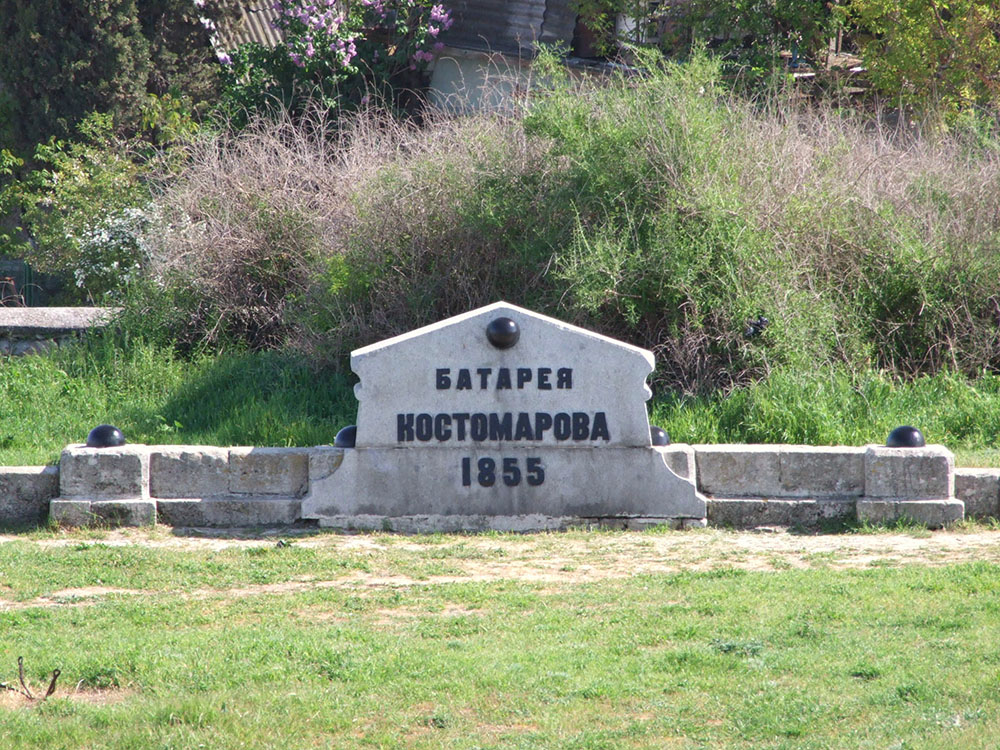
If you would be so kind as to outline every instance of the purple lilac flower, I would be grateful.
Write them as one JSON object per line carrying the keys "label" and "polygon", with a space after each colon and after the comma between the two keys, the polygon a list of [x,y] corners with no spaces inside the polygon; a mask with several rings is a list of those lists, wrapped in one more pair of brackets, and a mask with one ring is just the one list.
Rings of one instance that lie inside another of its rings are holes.
{"label": "purple lilac flower", "polygon": [[229,54],[225,52],[219,51],[217,54],[218,61],[223,65],[227,66],[232,64],[232,60]]}

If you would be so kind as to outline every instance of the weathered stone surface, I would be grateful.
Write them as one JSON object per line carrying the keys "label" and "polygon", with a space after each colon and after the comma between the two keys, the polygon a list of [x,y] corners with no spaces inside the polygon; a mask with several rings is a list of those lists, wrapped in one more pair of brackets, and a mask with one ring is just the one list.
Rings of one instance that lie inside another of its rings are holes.
{"label": "weathered stone surface", "polygon": [[854,518],[856,501],[852,498],[818,499],[712,498],[708,499],[708,520],[711,525],[736,528],[751,528],[759,526],[796,526],[813,527],[829,520],[843,520]]}
{"label": "weathered stone surface", "polygon": [[945,446],[931,445],[920,448],[891,448],[875,445],[866,447],[865,458],[865,496],[872,499],[883,498],[910,500],[952,498],[954,494],[953,467],[954,463],[953,455]]}
{"label": "weathered stone surface", "polygon": [[781,496],[780,465],[778,446],[770,445],[694,445],[698,489],[704,493],[717,496],[740,497]]}
{"label": "weathered stone surface", "polygon": [[62,525],[76,527],[88,526],[95,520],[95,516],[91,513],[91,500],[69,500],[56,498],[51,501],[49,507],[49,516],[52,521]]}
{"label": "weathered stone surface", "polygon": [[31,466],[27,467],[0,467],[0,525],[22,525],[43,523],[48,513],[49,501],[59,494],[59,469],[55,466]]}
{"label": "weathered stone surface", "polygon": [[781,496],[813,498],[820,496],[861,496],[865,491],[865,449],[858,447],[818,447],[798,445],[772,446],[778,450]]}
{"label": "weathered stone surface", "polygon": [[300,496],[305,492],[308,485],[309,467],[309,449],[297,448],[252,448],[243,447],[229,449],[229,492],[235,494],[251,494]]}
{"label": "weathered stone surface", "polygon": [[71,307],[0,307],[0,335],[26,339],[30,336],[41,336],[45,338],[53,338],[70,333],[81,332],[96,327],[102,327],[108,324],[121,308]]}
{"label": "weathered stone surface", "polygon": [[346,449],[329,446],[320,446],[308,449],[308,479],[309,483],[328,478],[340,467]]}
{"label": "weathered stone surface", "polygon": [[955,468],[954,473],[954,490],[956,499],[961,500],[965,507],[965,518],[995,518],[1000,517],[1000,469],[981,469]]}
{"label": "weathered stone surface", "polygon": [[[662,453],[651,449],[605,447],[589,449],[516,448],[508,446],[501,451],[439,448],[432,451],[381,448],[347,449],[341,467],[326,479],[314,480],[303,500],[302,513],[304,518],[352,517],[461,516],[519,518],[602,518],[644,516],[660,518],[705,518],[705,500],[696,492],[693,482],[671,472]],[[491,486],[480,485],[479,458],[495,461]],[[533,486],[528,480],[538,481],[538,468],[544,473],[544,481]],[[504,458],[509,462],[506,475],[511,486],[504,482]],[[463,477],[463,461],[468,461],[468,476]]]}
{"label": "weathered stone surface", "polygon": [[858,520],[874,524],[887,524],[906,519],[934,528],[939,528],[964,519],[964,504],[958,499],[914,500],[862,499],[857,501],[857,516]]}
{"label": "weathered stone surface", "polygon": [[132,499],[134,500],[103,500],[90,502],[90,512],[95,518],[95,523],[111,526],[144,526],[156,524],[156,503],[152,500]]}
{"label": "weathered stone surface", "polygon": [[144,445],[129,445],[107,448],[88,448],[82,445],[70,445],[62,453],[60,463],[60,494],[63,499],[107,500],[114,499],[148,499],[149,475],[149,447]]}
{"label": "weathered stone surface", "polygon": [[695,452],[693,446],[685,444],[674,444],[667,446],[653,448],[664,456],[667,466],[680,477],[694,481],[696,473],[696,465]]}
{"label": "weathered stone surface", "polygon": [[99,501],[55,499],[50,502],[49,515],[53,521],[68,526],[88,526],[95,525],[118,526],[137,526],[152,525],[156,519],[155,502],[150,500],[105,500]]}
{"label": "weathered stone surface", "polygon": [[[501,301],[354,351],[350,364],[361,380],[354,390],[359,401],[356,447],[412,447],[448,449],[463,441],[469,449],[497,448],[500,440],[471,438],[471,422],[452,415],[479,416],[527,415],[538,428],[530,439],[526,433],[514,440],[517,446],[651,446],[645,402],[651,393],[645,381],[655,365],[650,352]],[[608,437],[558,437],[553,425],[539,428],[534,418],[539,412],[549,416],[585,414],[594,426],[598,413],[607,420]],[[485,327],[500,316],[514,320],[520,330],[519,340],[512,348],[498,349],[488,342]],[[399,420],[422,415],[436,420],[430,438],[405,428],[401,441]]]}
{"label": "weathered stone surface", "polygon": [[229,449],[204,446],[157,446],[150,450],[150,496],[157,498],[200,498],[230,494],[230,476]]}
{"label": "weathered stone surface", "polygon": [[301,501],[297,498],[273,496],[259,497],[241,495],[200,499],[161,499],[156,502],[159,522],[175,526],[218,527],[244,527],[293,524],[300,516]]}

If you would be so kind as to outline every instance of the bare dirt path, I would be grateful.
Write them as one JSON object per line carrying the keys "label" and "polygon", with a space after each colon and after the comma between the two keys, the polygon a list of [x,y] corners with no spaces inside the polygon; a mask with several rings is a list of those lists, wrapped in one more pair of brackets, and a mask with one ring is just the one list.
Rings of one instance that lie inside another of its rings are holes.
{"label": "bare dirt path", "polygon": [[[968,529],[936,532],[804,535],[780,531],[765,533],[711,529],[683,532],[574,532],[553,534],[407,537],[389,534],[346,535],[288,528],[241,534],[200,530],[184,531],[160,527],[35,537],[0,535],[0,544],[20,541],[45,547],[86,544],[117,546],[133,545],[200,552],[290,544],[331,554],[364,559],[367,571],[349,570],[329,581],[303,576],[283,582],[190,592],[184,596],[198,597],[226,596],[239,597],[327,588],[409,587],[463,582],[509,580],[564,585],[637,575],[732,568],[762,572],[817,567],[839,569],[907,565],[939,565],[978,561],[1000,563],[1000,530]],[[139,595],[152,592],[96,587],[58,591],[28,602],[0,601],[0,610],[44,606],[83,606],[114,595]],[[399,570],[433,560],[447,564],[448,574],[410,575]]]}

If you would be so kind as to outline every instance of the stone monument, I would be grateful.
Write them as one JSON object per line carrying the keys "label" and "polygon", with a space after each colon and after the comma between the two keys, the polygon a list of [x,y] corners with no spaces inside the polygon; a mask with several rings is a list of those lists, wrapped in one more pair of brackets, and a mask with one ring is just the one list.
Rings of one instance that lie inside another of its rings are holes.
{"label": "stone monument", "polygon": [[321,526],[419,531],[485,530],[537,530],[608,521],[704,525],[706,504],[692,480],[693,453],[685,446],[652,446],[646,403],[651,394],[646,382],[655,365],[650,352],[501,301],[354,351],[350,365],[361,381],[354,388],[359,402],[355,447],[345,450],[340,462],[317,456],[329,466],[310,466],[311,486],[302,501],[302,517],[318,519]]}

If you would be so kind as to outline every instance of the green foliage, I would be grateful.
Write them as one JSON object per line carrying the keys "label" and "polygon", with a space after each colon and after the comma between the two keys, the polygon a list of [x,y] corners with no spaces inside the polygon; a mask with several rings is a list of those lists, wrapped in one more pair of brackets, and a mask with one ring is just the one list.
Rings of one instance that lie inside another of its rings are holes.
{"label": "green foliage", "polygon": [[424,87],[423,71],[442,45],[436,40],[452,23],[448,10],[427,0],[356,0],[338,8],[330,1],[321,6],[301,0],[280,0],[275,5],[278,26],[285,34],[284,42],[271,49],[252,42],[220,57],[223,64],[224,90],[222,108],[230,122],[240,127],[256,113],[287,110],[298,116],[309,109],[345,110],[367,103],[372,97],[411,113],[420,104],[413,94]]}
{"label": "green foliage", "polygon": [[151,444],[178,443],[218,445],[317,445],[331,443],[340,428],[355,421],[356,402],[346,376],[333,370],[321,370],[300,355],[276,353],[231,353],[211,357],[194,353],[182,359],[168,346],[152,345],[131,335],[124,341],[110,333],[95,335],[79,346],[65,347],[49,355],[6,358],[0,368],[0,465],[29,465],[55,462],[65,444],[82,442],[91,428],[100,423],[113,423],[121,428],[129,441]]}
{"label": "green foliage", "polygon": [[697,443],[781,443],[823,445],[847,445],[882,444],[892,429],[905,423],[919,426],[929,443],[940,443],[963,455],[999,448],[1000,377],[986,374],[974,380],[946,372],[905,382],[876,371],[851,374],[841,368],[826,368],[815,372],[792,368],[772,372],[766,380],[729,392],[691,398],[669,393],[656,398],[651,407],[651,421],[667,430],[674,442]]}
{"label": "green foliage", "polygon": [[150,200],[149,190],[138,180],[142,170],[131,157],[133,145],[114,136],[111,115],[92,114],[79,125],[81,141],[50,140],[37,146],[34,160],[39,166],[20,180],[15,180],[0,190],[0,208],[16,212],[30,241],[21,240],[22,235],[8,235],[0,252],[23,258],[40,271],[62,274],[73,281],[69,299],[98,299],[116,290],[131,276],[136,264],[143,265],[145,259],[139,236],[132,231],[146,228],[149,219],[140,214]]}
{"label": "green foliage", "polygon": [[186,96],[197,102],[213,94],[215,68],[206,64],[211,56],[207,30],[197,21],[200,16],[213,24],[232,11],[228,3],[208,3],[200,10],[184,0],[104,0],[100,2],[66,3],[55,0],[0,0],[0,76],[8,113],[0,116],[0,135],[10,132],[0,146],[14,147],[22,152],[30,152],[33,144],[47,141],[51,135],[61,139],[74,135],[75,125],[93,110],[111,114],[117,129],[135,130],[147,91],[161,96],[171,90],[178,97]]}
{"label": "green foliage", "polygon": [[962,112],[978,106],[988,107],[995,117],[1000,101],[1000,8],[989,0],[905,0],[853,0],[843,10],[848,20],[859,28],[858,36],[872,82],[889,98],[951,122]]}
{"label": "green foliage", "polygon": [[662,41],[663,47],[681,55],[688,51],[692,40],[710,44],[715,53],[724,58],[729,66],[739,67],[744,81],[767,82],[785,70],[781,53],[789,53],[817,67],[830,39],[834,36],[843,19],[833,12],[833,4],[811,0],[738,0],[728,3],[719,3],[712,0],[694,0],[691,4],[671,10],[669,28]]}

